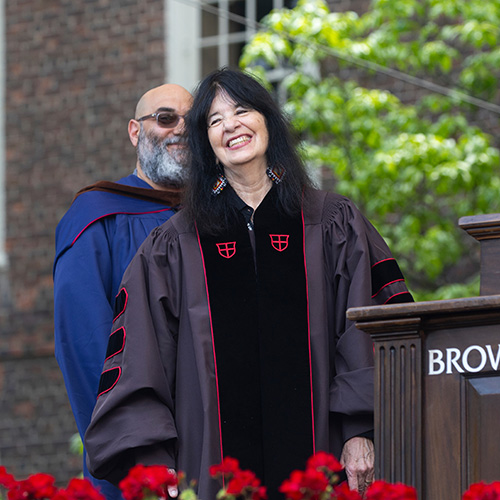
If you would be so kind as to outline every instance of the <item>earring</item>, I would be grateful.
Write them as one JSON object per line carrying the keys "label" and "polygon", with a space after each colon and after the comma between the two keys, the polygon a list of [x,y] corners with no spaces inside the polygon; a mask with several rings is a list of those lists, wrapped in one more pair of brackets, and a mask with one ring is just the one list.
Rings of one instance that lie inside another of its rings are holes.
{"label": "earring", "polygon": [[280,166],[276,167],[274,166],[272,167],[267,167],[266,172],[266,173],[271,180],[277,185],[277,184],[281,183],[286,173],[286,171],[284,167]]}
{"label": "earring", "polygon": [[212,188],[212,195],[216,196],[219,195],[226,186],[228,182],[228,181],[221,169],[219,170],[221,170]]}

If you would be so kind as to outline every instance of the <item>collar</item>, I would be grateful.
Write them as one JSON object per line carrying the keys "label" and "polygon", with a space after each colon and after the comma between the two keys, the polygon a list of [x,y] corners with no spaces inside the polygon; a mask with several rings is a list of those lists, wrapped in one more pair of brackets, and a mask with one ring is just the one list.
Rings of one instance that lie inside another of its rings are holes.
{"label": "collar", "polygon": [[248,205],[239,197],[234,189],[233,189],[229,183],[226,190],[229,205],[235,208],[244,218],[247,225],[249,229],[253,229],[253,225],[251,219],[254,212],[253,208]]}

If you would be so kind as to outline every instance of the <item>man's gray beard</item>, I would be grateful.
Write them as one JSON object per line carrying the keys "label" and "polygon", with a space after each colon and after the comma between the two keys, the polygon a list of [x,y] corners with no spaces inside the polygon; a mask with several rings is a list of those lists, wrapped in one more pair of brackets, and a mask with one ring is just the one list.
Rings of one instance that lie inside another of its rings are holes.
{"label": "man's gray beard", "polygon": [[181,185],[185,183],[187,176],[186,162],[187,156],[185,150],[181,150],[177,153],[171,155],[167,149],[168,144],[180,142],[178,138],[167,138],[160,140],[156,135],[145,133],[141,126],[141,132],[138,139],[137,150],[138,160],[144,174],[153,182],[158,185],[166,187],[174,185]]}

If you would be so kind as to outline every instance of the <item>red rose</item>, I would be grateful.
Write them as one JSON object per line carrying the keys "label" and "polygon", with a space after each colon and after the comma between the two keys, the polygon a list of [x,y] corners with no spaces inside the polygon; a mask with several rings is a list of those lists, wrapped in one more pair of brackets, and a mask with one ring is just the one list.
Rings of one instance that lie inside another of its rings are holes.
{"label": "red rose", "polygon": [[177,486],[178,482],[176,474],[163,465],[159,466],[154,465],[150,466],[145,466],[139,464],[130,469],[129,473],[126,478],[121,481],[119,485],[125,500],[142,500],[144,496],[153,494],[162,497],[168,498],[167,486]]}
{"label": "red rose", "polygon": [[289,479],[284,481],[280,487],[279,491],[285,494],[286,498],[293,500],[309,499],[312,500],[319,500],[322,494],[326,491],[329,486],[329,482],[327,477],[322,471],[313,469],[306,469],[306,471],[293,471],[291,474]]}
{"label": "red rose", "polygon": [[140,500],[144,497],[143,486],[143,478],[145,467],[141,465],[137,465],[131,469],[126,477],[119,483],[119,487],[125,499],[126,500]]}
{"label": "red rose", "polygon": [[16,483],[14,476],[8,473],[7,472],[5,467],[4,466],[0,466],[0,486],[2,486],[8,489],[12,488]]}
{"label": "red rose", "polygon": [[343,482],[342,484],[336,487],[334,491],[337,496],[335,498],[338,500],[362,500],[362,498],[358,491],[350,489],[347,482]]}
{"label": "red rose", "polygon": [[262,486],[260,486],[254,490],[251,494],[251,500],[266,500],[267,498],[267,494],[266,487]]}
{"label": "red rose", "polygon": [[399,483],[393,484],[380,480],[371,484],[367,490],[365,498],[368,500],[417,500],[417,493],[415,488]]}
{"label": "red rose", "polygon": [[320,451],[308,459],[307,464],[307,468],[318,469],[325,469],[331,472],[339,472],[343,470],[343,466],[337,460],[334,456],[325,452]]}
{"label": "red rose", "polygon": [[67,488],[59,490],[52,498],[52,500],[105,500],[105,498],[92,484],[88,479],[73,478],[70,481]]}
{"label": "red rose", "polygon": [[303,484],[306,489],[312,492],[317,495],[326,491],[327,487],[329,486],[329,482],[327,478],[323,472],[318,470],[311,469],[307,469],[303,476]]}
{"label": "red rose", "polygon": [[472,484],[468,490],[463,494],[462,500],[500,500],[500,481],[498,481],[488,484],[481,482]]}
{"label": "red rose", "polygon": [[279,491],[284,494],[287,499],[292,500],[300,500],[303,498],[303,494],[301,490],[302,486],[302,471],[293,471],[290,476],[290,478],[284,481],[280,487]]}
{"label": "red rose", "polygon": [[209,474],[214,478],[221,478],[219,477],[227,478],[231,477],[240,472],[240,469],[238,460],[231,457],[224,457],[223,462],[217,465],[212,465],[209,469]]}
{"label": "red rose", "polygon": [[253,472],[246,470],[236,472],[229,482],[226,489],[226,494],[236,497],[243,496],[250,496],[254,500],[258,500],[267,498],[266,489],[260,485],[260,481]]}
{"label": "red rose", "polygon": [[8,492],[8,500],[36,500],[51,499],[56,494],[57,489],[54,485],[55,480],[53,476],[47,474],[39,473],[30,476],[26,479],[15,483]]}

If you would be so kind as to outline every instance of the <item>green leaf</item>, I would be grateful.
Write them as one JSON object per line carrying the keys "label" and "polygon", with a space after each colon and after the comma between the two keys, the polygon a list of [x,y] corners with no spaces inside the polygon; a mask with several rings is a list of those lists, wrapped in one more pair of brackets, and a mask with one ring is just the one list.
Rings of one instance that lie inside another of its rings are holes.
{"label": "green leaf", "polygon": [[75,455],[83,455],[83,444],[79,433],[76,433],[71,436],[69,445],[70,449],[70,452]]}

